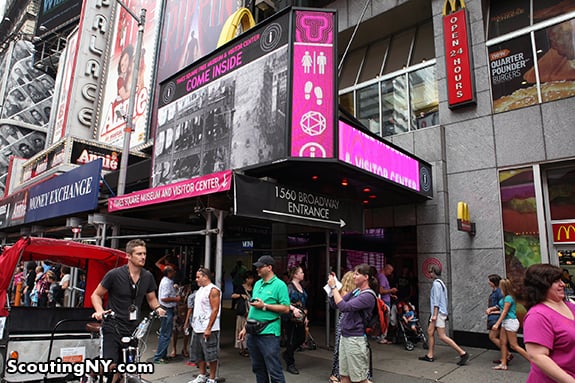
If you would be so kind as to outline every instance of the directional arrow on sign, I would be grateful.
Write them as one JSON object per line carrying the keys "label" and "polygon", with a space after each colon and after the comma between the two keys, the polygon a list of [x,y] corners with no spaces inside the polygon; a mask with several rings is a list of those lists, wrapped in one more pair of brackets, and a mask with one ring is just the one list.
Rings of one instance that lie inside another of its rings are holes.
{"label": "directional arrow on sign", "polygon": [[282,212],[267,210],[262,210],[264,213],[277,215],[290,217],[314,221],[327,223],[331,224],[338,225],[342,228],[346,225],[346,223],[342,218],[338,221],[334,221],[316,218],[297,215]]}

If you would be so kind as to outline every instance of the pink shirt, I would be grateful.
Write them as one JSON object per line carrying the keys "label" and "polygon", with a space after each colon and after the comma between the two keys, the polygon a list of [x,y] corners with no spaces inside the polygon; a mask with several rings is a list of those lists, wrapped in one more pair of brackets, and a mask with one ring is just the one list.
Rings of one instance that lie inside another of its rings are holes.
{"label": "pink shirt", "polygon": [[[559,367],[572,376],[575,377],[575,332],[575,321],[565,317],[554,310],[541,303],[532,307],[528,312],[524,321],[524,342],[538,344],[549,349],[551,358]],[[555,381],[546,375],[535,365],[531,362],[531,369],[526,383],[551,383]],[[575,317],[575,305],[567,301],[567,305]]]}

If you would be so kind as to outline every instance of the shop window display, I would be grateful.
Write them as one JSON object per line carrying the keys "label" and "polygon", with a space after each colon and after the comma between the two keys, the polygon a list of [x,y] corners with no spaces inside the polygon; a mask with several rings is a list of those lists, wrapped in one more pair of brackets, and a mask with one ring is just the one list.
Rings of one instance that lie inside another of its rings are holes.
{"label": "shop window display", "polygon": [[569,167],[565,168],[547,170],[547,179],[549,195],[549,204],[551,220],[575,220],[575,167]]}
{"label": "shop window display", "polygon": [[[490,9],[488,38],[503,38],[504,41],[492,44],[488,41],[492,91],[493,107],[495,113],[508,111],[536,104],[575,96],[575,0],[514,0],[512,1],[492,1]],[[506,41],[505,34],[525,30],[518,38],[515,34]],[[570,13],[574,13],[572,19],[563,21]],[[547,26],[554,18],[558,21],[551,26]],[[534,60],[533,51],[538,55]]]}

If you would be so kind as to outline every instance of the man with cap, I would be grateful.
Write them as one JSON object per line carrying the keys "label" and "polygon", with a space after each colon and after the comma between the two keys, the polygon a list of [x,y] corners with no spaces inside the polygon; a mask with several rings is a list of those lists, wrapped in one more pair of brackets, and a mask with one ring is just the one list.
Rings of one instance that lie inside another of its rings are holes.
{"label": "man with cap", "polygon": [[252,295],[251,307],[247,318],[259,321],[266,321],[270,323],[258,334],[246,334],[245,328],[240,332],[238,338],[242,341],[247,335],[247,345],[252,364],[252,371],[256,374],[256,383],[286,383],[280,360],[280,340],[281,326],[280,315],[289,313],[290,300],[287,285],[275,275],[273,268],[275,261],[269,254],[260,257],[254,265],[260,278],[255,284]]}

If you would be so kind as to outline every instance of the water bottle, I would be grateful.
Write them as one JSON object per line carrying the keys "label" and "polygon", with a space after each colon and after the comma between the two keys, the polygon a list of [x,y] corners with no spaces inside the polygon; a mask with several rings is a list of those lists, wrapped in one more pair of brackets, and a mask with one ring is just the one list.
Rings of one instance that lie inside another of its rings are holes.
{"label": "water bottle", "polygon": [[135,336],[138,339],[140,339],[144,337],[147,327],[149,320],[149,318],[145,317],[140,323],[138,326]]}

